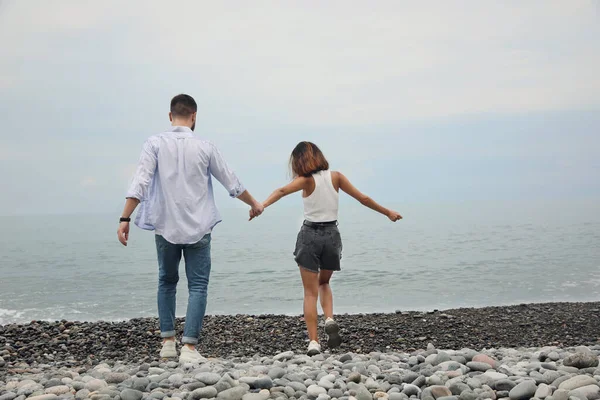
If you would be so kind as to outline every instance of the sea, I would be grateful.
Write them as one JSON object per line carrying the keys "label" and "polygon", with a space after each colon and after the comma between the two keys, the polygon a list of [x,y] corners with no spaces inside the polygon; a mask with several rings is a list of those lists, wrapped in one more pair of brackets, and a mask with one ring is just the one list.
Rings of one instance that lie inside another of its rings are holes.
{"label": "sea", "polygon": [[[335,313],[375,313],[504,305],[534,302],[600,301],[600,199],[473,202],[399,204],[394,206],[405,218],[396,223],[357,204],[342,204],[339,223],[344,245],[341,272],[335,273],[332,281]],[[0,324],[25,323],[33,320],[114,321],[156,316],[157,264],[153,233],[132,226],[129,247],[122,247],[116,236],[118,214],[81,214],[77,215],[37,215],[0,217]],[[299,273],[292,254],[302,219],[302,209],[287,205],[268,209],[259,219],[249,222],[244,207],[222,208],[223,222],[213,230],[212,252],[213,259],[207,314],[301,314],[303,292]],[[181,264],[177,316],[184,316],[187,300],[185,270]]]}

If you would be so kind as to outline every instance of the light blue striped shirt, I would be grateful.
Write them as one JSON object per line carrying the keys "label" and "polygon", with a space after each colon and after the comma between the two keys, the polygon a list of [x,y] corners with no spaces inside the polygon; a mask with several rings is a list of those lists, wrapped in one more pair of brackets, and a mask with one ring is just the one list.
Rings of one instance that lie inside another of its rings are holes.
{"label": "light blue striped shirt", "polygon": [[245,189],[236,176],[227,165],[217,148],[211,143],[194,136],[192,130],[186,127],[176,126],[166,132],[150,137],[144,144],[137,168],[126,197],[140,200],[140,205],[134,223],[142,229],[153,230],[173,244],[189,244],[198,242],[204,235],[211,232],[215,225],[222,221],[214,200],[212,180],[212,175],[224,186],[232,197],[237,197],[243,193]]}

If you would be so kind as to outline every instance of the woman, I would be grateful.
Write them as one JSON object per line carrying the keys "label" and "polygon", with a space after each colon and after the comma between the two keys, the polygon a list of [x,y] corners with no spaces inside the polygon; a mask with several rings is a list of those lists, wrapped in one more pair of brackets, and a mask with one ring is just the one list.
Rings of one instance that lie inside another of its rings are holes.
{"label": "woman", "polygon": [[[402,216],[396,212],[383,207],[356,189],[342,173],[329,170],[329,164],[320,149],[312,142],[300,142],[291,153],[290,164],[294,179],[291,183],[273,192],[263,204],[265,209],[285,196],[303,190],[303,195],[305,220],[298,236],[294,256],[299,267],[304,289],[304,315],[310,341],[307,354],[312,356],[321,352],[317,331],[318,320],[317,301],[319,297],[326,320],[325,329],[328,336],[328,346],[332,349],[342,344],[338,325],[333,318],[333,298],[329,283],[334,271],[339,271],[342,248],[342,242],[337,226],[339,198],[339,190],[344,191],[364,205],[386,216],[393,222],[400,220]],[[251,212],[250,218],[254,218]]]}

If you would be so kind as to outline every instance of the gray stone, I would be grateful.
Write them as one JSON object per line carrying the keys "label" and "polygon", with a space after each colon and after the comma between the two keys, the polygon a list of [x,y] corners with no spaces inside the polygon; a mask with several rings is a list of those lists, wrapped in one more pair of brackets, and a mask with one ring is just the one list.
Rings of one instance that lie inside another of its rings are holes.
{"label": "gray stone", "polygon": [[221,378],[221,376],[215,373],[209,372],[203,372],[196,375],[195,379],[207,385],[215,385]]}
{"label": "gray stone", "polygon": [[49,379],[44,385],[45,388],[50,388],[50,387],[63,385],[63,382],[59,379]]}
{"label": "gray stone", "polygon": [[590,352],[577,352],[579,353],[572,354],[566,357],[563,361],[563,365],[570,367],[574,367],[580,369],[588,368],[592,367],[596,367],[600,364],[597,356]]}
{"label": "gray stone", "polygon": [[451,361],[451,359],[447,352],[441,351],[435,356],[435,357],[432,363],[432,365],[436,366],[444,362]]}
{"label": "gray stone", "polygon": [[[420,375],[414,372],[406,372],[402,377],[402,382],[406,383],[410,383],[417,379]],[[390,383],[392,383],[391,381]]]}
{"label": "gray stone", "polygon": [[511,400],[525,400],[529,399],[533,397],[537,389],[535,382],[530,380],[528,380],[520,383],[516,386],[509,392],[509,396]]}
{"label": "gray stone", "polygon": [[584,375],[579,375],[565,381],[560,384],[558,388],[563,390],[570,391],[582,387],[590,385],[597,385],[597,381],[592,377]]}
{"label": "gray stone", "polygon": [[82,389],[78,391],[77,392],[75,395],[75,399],[80,400],[81,400],[85,399],[89,397],[90,391],[86,389]]}
{"label": "gray stone", "polygon": [[331,389],[328,391],[328,395],[332,398],[338,398],[338,399],[344,396],[344,392],[340,389]]}
{"label": "gray stone", "polygon": [[319,395],[323,394],[327,394],[327,390],[326,389],[316,385],[312,385],[308,387],[306,392],[310,398],[317,398]]}
{"label": "gray stone", "polygon": [[470,387],[466,384],[462,382],[456,382],[452,384],[448,387],[453,395],[459,395],[463,393],[465,391],[470,390]]}
{"label": "gray stone", "polygon": [[343,355],[339,358],[339,361],[343,363],[352,360],[352,355],[348,353]]}
{"label": "gray stone", "polygon": [[147,378],[135,378],[132,385],[132,389],[140,391],[145,391],[149,384],[150,384],[150,380]]}
{"label": "gray stone", "polygon": [[416,396],[420,394],[421,390],[420,388],[414,385],[408,384],[406,384],[403,389],[402,393],[403,393],[410,397],[412,396]]}
{"label": "gray stone", "polygon": [[319,386],[324,388],[328,390],[334,388],[334,383],[328,380],[324,378],[320,379],[319,383],[318,384]]}
{"label": "gray stone", "polygon": [[434,398],[437,399],[441,397],[445,397],[452,396],[452,393],[449,388],[445,387],[447,386],[435,385],[437,386],[431,386],[429,389]]}
{"label": "gray stone", "polygon": [[79,391],[85,388],[85,383],[80,381],[74,381],[73,383],[72,381],[72,386],[75,391]]}
{"label": "gray stone", "polygon": [[517,386],[516,382],[513,381],[508,379],[503,379],[494,383],[493,388],[498,391],[508,391],[512,390],[515,386]]}
{"label": "gray stone", "polygon": [[54,400],[58,398],[58,396],[54,394],[46,394],[42,395],[34,396],[28,398],[28,400]]}
{"label": "gray stone", "polygon": [[555,362],[559,360],[560,358],[559,352],[553,351],[548,354],[548,359],[552,360],[550,361],[555,361]]}
{"label": "gray stone", "polygon": [[143,394],[141,391],[132,389],[125,389],[120,393],[121,400],[140,400],[143,398]]}
{"label": "gray stone", "polygon": [[348,380],[348,381],[358,383],[360,383],[362,379],[362,375],[360,373],[356,372],[353,372],[349,375]]}
{"label": "gray stone", "polygon": [[262,393],[258,392],[260,393],[247,393],[243,395],[242,400],[266,400],[269,398],[269,394]]}
{"label": "gray stone", "polygon": [[273,386],[273,382],[271,378],[267,376],[257,379],[254,383],[254,387],[258,389],[265,389],[270,390]]}
{"label": "gray stone", "polygon": [[66,385],[60,385],[58,386],[53,386],[46,389],[45,392],[47,394],[54,394],[58,396],[65,394],[70,392],[70,387]]}
{"label": "gray stone", "polygon": [[426,385],[426,380],[425,376],[420,376],[412,382],[410,383],[418,387],[424,387],[422,386]]}
{"label": "gray stone", "polygon": [[105,376],[105,380],[108,384],[117,383],[121,383],[130,378],[131,377],[129,374],[123,373],[118,373],[114,372],[116,373],[110,373]]}
{"label": "gray stone", "polygon": [[156,367],[152,367],[148,369],[149,375],[160,375],[165,373],[166,372],[164,369]]}
{"label": "gray stone", "polygon": [[[214,386],[218,393],[229,389],[235,386],[236,386],[236,384],[229,374],[225,373],[221,378]],[[254,387],[258,387],[256,385],[259,380],[260,379],[256,379],[253,384],[254,384]],[[271,387],[272,385],[272,381],[267,376],[267,378],[271,383]],[[264,380],[261,384],[265,384]],[[251,387],[253,386],[248,385]]]}
{"label": "gray stone", "polygon": [[103,388],[109,385],[103,380],[97,379],[92,379],[86,383],[85,388],[89,390],[92,392],[98,391]]}
{"label": "gray stone", "polygon": [[183,391],[190,392],[192,392],[197,389],[202,388],[206,386],[205,384],[201,382],[195,381],[196,382],[191,382],[187,384],[182,385],[179,389]]}
{"label": "gray stone", "polygon": [[569,396],[573,396],[582,397],[588,399],[592,397],[597,398],[597,397],[600,393],[600,388],[598,385],[594,384],[595,385],[590,385],[581,387],[576,389],[569,392]]}
{"label": "gray stone", "polygon": [[269,370],[269,372],[268,376],[273,380],[282,378],[285,376],[286,372],[283,368],[279,367],[274,367]]}
{"label": "gray stone", "polygon": [[298,391],[306,393],[307,392],[307,388],[305,384],[298,382],[292,381],[286,386],[288,386],[295,390],[294,391],[298,392]]}
{"label": "gray stone", "polygon": [[356,391],[356,399],[359,400],[373,400],[373,398],[370,392],[366,387],[365,385],[360,384],[357,390]]}
{"label": "gray stone", "polygon": [[207,386],[209,387],[200,388],[195,390],[191,393],[191,398],[195,400],[204,399],[209,399],[217,397],[217,389],[211,386]]}
{"label": "gray stone", "polygon": [[435,399],[437,400],[457,400],[460,398],[457,396],[442,396],[444,397],[439,397]]}
{"label": "gray stone", "polygon": [[471,361],[465,365],[473,371],[484,372],[493,368],[492,366],[486,363],[482,362],[475,362]]}
{"label": "gray stone", "polygon": [[460,396],[459,397],[460,400],[476,400],[478,399],[478,395],[472,391],[471,390],[467,390],[467,391],[462,392]]}
{"label": "gray stone", "polygon": [[555,391],[551,397],[554,399],[552,400],[568,400],[569,398],[569,396],[568,391],[562,390],[563,389],[559,389]]}
{"label": "gray stone", "polygon": [[546,384],[543,383],[539,385],[534,397],[535,397],[539,399],[544,399],[548,397],[552,394],[552,388]]}
{"label": "gray stone", "polygon": [[17,394],[12,392],[9,392],[2,395],[0,395],[0,400],[14,400],[17,396]]}
{"label": "gray stone", "polygon": [[0,357],[0,367],[4,367],[6,364],[6,363],[3,357]]}
{"label": "gray stone", "polygon": [[274,357],[273,358],[274,361],[282,361],[292,359],[294,356],[294,352],[292,351],[288,351],[279,354]]}
{"label": "gray stone", "polygon": [[390,393],[389,396],[389,400],[407,400],[408,398],[409,397],[402,393]]}
{"label": "gray stone", "polygon": [[248,393],[248,387],[244,385],[240,385],[224,391],[219,393],[217,396],[217,399],[222,400],[241,400],[243,396],[247,391]]}

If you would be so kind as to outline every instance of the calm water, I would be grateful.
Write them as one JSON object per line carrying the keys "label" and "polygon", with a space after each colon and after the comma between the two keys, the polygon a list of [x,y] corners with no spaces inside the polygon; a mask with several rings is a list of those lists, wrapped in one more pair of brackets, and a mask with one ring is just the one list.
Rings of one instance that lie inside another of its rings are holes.
{"label": "calm water", "polygon": [[[545,301],[592,301],[600,299],[600,200],[563,202],[524,202],[406,205],[396,207],[406,218],[395,225],[366,209],[343,204],[340,225],[344,242],[343,271],[334,277],[335,308],[338,313],[377,312],[505,304]],[[114,320],[156,315],[155,301],[157,268],[152,234],[134,228],[128,249],[116,241],[115,215],[92,215],[67,218],[63,216],[0,217],[0,324],[29,321],[33,319]],[[225,221],[213,233],[213,268],[209,293],[208,314],[261,313],[301,314],[302,287],[292,253],[301,219],[300,209],[282,207],[271,210],[258,220],[247,223],[245,209],[222,209]],[[178,315],[184,315],[186,296],[184,271],[181,267],[180,291],[178,295]]]}

